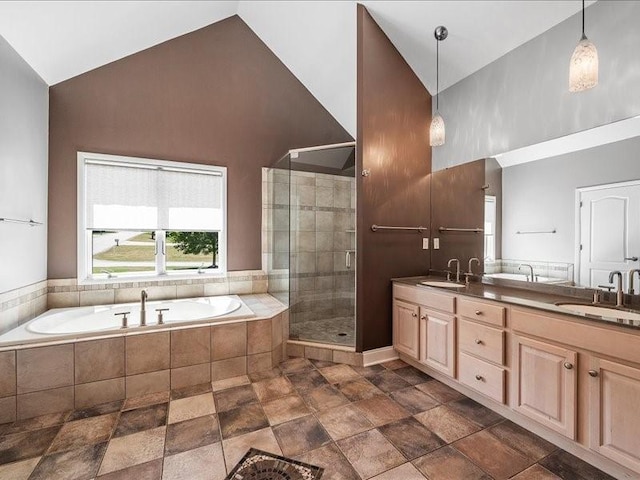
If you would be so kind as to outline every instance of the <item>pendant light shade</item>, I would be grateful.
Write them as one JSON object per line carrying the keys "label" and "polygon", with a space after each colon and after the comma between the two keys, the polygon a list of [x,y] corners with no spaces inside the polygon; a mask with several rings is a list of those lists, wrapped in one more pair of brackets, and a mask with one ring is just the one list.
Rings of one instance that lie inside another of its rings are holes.
{"label": "pendant light shade", "polygon": [[448,30],[443,26],[438,26],[434,31],[434,36],[436,40],[436,50],[437,54],[436,67],[436,111],[432,118],[430,128],[430,146],[434,147],[444,145],[445,141],[445,124],[443,119],[439,112],[439,43],[447,38],[448,34]]}
{"label": "pendant light shade", "polygon": [[569,88],[570,92],[579,92],[587,90],[594,87],[598,84],[598,77],[599,63],[597,50],[595,46],[586,36],[584,32],[584,15],[585,9],[583,0],[582,13],[582,35],[580,40],[574,51],[570,61]]}

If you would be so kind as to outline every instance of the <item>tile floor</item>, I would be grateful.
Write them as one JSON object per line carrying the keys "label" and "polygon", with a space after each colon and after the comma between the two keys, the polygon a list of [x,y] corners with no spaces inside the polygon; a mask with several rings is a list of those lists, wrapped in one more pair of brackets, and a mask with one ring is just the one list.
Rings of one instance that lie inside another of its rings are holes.
{"label": "tile floor", "polygon": [[425,480],[487,479],[548,480],[610,480],[609,476],[400,361],[365,368],[301,359],[288,359],[278,370],[116,402],[80,411],[51,415],[0,426],[0,479],[92,480],[223,479],[251,446],[326,468],[323,480]]}

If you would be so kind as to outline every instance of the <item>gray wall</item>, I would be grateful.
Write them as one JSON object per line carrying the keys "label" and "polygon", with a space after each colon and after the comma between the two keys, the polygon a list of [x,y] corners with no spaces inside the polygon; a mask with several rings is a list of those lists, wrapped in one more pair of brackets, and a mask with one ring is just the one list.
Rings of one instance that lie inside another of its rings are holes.
{"label": "gray wall", "polygon": [[637,51],[640,45],[640,1],[608,1],[600,0],[586,10],[586,33],[598,49],[600,66],[598,87],[585,92],[571,94],[568,89],[569,60],[580,36],[580,14],[575,15],[553,28],[514,50],[446,90],[440,94],[440,111],[446,121],[447,141],[444,146],[433,148],[433,171],[493,155],[640,114],[640,56]]}
{"label": "gray wall", "polygon": [[[0,217],[31,219],[47,222],[48,111],[48,86],[0,35]],[[0,293],[8,291],[46,279],[47,247],[47,225],[38,227],[0,222]]]}
{"label": "gray wall", "polygon": [[[612,144],[510,167],[503,169],[502,191],[503,195],[503,213],[502,258],[524,260],[574,263],[575,221],[575,188],[640,179],[640,136]],[[517,230],[545,230],[556,227],[557,234],[525,235],[515,235]]]}

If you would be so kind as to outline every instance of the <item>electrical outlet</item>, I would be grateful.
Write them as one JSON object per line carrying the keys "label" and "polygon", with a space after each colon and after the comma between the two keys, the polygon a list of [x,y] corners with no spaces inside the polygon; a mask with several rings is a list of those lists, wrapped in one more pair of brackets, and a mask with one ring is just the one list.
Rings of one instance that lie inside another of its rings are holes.
{"label": "electrical outlet", "polygon": [[424,250],[428,250],[429,248],[429,237],[427,237],[422,239],[422,249]]}
{"label": "electrical outlet", "polygon": [[439,238],[434,238],[433,241],[433,248],[434,250],[438,250],[440,247],[439,242]]}

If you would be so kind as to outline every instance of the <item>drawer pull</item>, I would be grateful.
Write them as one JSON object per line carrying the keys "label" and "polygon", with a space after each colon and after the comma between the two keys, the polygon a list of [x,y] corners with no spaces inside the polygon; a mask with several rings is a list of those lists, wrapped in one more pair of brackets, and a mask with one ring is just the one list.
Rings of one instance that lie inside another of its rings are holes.
{"label": "drawer pull", "polygon": [[564,364],[564,368],[568,370],[574,369],[573,368],[573,364],[572,364],[569,362],[565,362]]}
{"label": "drawer pull", "polygon": [[481,375],[477,374],[475,376],[476,380],[481,381],[485,380],[484,379]]}
{"label": "drawer pull", "polygon": [[414,317],[414,318],[418,316],[417,313],[412,313],[412,317]]}
{"label": "drawer pull", "polygon": [[589,370],[588,373],[591,377],[598,377],[598,372],[595,370]]}
{"label": "drawer pull", "polygon": [[422,319],[420,320],[426,320],[426,315],[422,315],[420,318]]}
{"label": "drawer pull", "polygon": [[479,316],[482,315],[482,311],[478,310],[476,310],[475,313],[475,315]]}
{"label": "drawer pull", "polygon": [[483,343],[483,341],[479,339],[475,339],[475,343],[478,345],[482,345]]}

